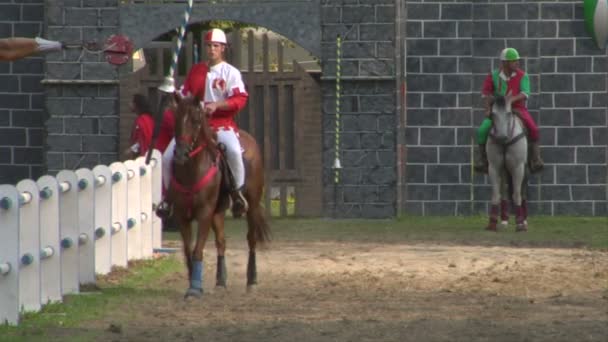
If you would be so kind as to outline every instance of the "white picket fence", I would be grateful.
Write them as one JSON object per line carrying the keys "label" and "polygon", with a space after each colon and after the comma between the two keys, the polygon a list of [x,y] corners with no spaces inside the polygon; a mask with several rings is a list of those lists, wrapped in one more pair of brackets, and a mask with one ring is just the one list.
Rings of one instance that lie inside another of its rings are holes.
{"label": "white picket fence", "polygon": [[129,260],[152,258],[154,248],[161,248],[161,220],[154,214],[153,205],[161,201],[161,153],[154,150],[150,165],[146,165],[144,157],[124,162],[115,162],[108,166],[98,165],[91,170],[84,168],[74,171],[62,170],[54,177],[47,175],[41,177],[36,181],[28,179],[20,181],[17,185],[0,185],[0,323],[18,324],[20,314],[25,311],[38,311],[46,303],[62,301],[62,295],[79,293],[79,285],[95,283],[97,274],[108,274],[114,266],[127,267]]}

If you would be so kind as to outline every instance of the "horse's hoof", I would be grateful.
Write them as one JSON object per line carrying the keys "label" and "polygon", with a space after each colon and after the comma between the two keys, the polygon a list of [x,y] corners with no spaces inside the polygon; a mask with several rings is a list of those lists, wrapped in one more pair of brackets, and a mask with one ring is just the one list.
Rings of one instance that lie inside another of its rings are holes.
{"label": "horse's hoof", "polygon": [[184,296],[184,299],[188,299],[188,298],[192,297],[196,299],[201,298],[203,294],[203,289],[189,288],[186,292]]}
{"label": "horse's hoof", "polygon": [[247,291],[247,293],[255,293],[257,288],[257,284],[248,284],[246,289]]}
{"label": "horse's hoof", "polygon": [[504,220],[500,222],[501,229],[502,228],[507,228],[508,226],[508,221],[506,220]]}
{"label": "horse's hoof", "polygon": [[227,287],[226,283],[216,283],[216,289],[220,289],[223,290],[227,289]]}
{"label": "horse's hoof", "polygon": [[526,232],[528,230],[527,225],[528,224],[523,223],[522,224],[518,224],[516,228],[516,232]]}

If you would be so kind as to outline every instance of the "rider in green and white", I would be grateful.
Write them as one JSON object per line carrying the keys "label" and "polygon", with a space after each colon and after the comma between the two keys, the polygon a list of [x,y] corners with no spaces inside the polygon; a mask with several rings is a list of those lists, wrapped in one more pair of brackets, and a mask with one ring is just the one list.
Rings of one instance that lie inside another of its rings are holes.
{"label": "rider in green and white", "polygon": [[540,151],[538,143],[539,135],[539,131],[526,106],[526,101],[530,94],[530,81],[527,73],[519,68],[519,64],[520,56],[517,50],[513,48],[507,48],[502,51],[500,56],[501,62],[500,68],[493,71],[487,76],[484,82],[482,90],[482,96],[485,101],[485,109],[486,117],[477,131],[477,139],[480,149],[480,155],[481,159],[477,160],[474,167],[477,172],[487,173],[488,167],[488,163],[485,146],[492,124],[490,116],[492,105],[496,96],[505,96],[511,104],[513,112],[522,120],[528,132],[529,148],[529,167],[532,173],[539,171],[543,168],[544,164],[540,157]]}

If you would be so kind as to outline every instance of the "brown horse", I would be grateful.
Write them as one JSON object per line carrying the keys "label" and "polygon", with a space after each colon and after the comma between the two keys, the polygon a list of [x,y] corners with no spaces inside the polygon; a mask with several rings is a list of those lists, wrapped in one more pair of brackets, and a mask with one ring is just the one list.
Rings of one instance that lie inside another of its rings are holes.
{"label": "brown horse", "polygon": [[[230,173],[223,172],[224,166],[221,149],[217,146],[198,98],[192,97],[180,98],[176,95],[175,128],[176,145],[173,166],[173,175],[168,195],[170,200],[174,205],[174,214],[181,233],[185,258],[187,263],[190,285],[184,297],[201,297],[203,292],[203,251],[210,229],[213,227],[218,257],[217,262],[216,286],[225,287],[227,275],[225,257],[226,242],[224,232],[224,219],[229,200],[226,177],[221,176]],[[247,269],[247,285],[248,289],[257,284],[256,244],[269,241],[270,230],[260,203],[264,187],[264,174],[261,154],[258,146],[254,139],[244,131],[239,131],[240,141],[245,151],[243,156],[246,167],[245,196],[250,206],[246,214],[248,226],[247,238],[249,247],[249,257]],[[190,223],[194,220],[198,222],[197,236],[192,249],[192,231]]]}

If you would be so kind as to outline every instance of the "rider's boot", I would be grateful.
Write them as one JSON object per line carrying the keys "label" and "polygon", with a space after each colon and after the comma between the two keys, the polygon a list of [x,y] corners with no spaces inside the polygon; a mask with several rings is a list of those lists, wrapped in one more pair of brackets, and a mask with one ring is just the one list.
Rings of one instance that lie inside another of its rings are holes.
{"label": "rider's boot", "polygon": [[162,219],[166,219],[170,218],[173,214],[173,206],[170,202],[165,199],[163,199],[157,206],[155,211],[157,216]]}
{"label": "rider's boot", "polygon": [[475,162],[474,169],[476,172],[487,174],[488,172],[488,160],[486,151],[485,146],[485,144],[480,144],[479,147],[479,152],[478,157],[477,157]]}
{"label": "rider's boot", "polygon": [[232,208],[233,216],[235,217],[239,217],[246,212],[247,212],[248,208],[248,203],[244,195],[243,194],[243,188],[245,187],[241,187],[241,188],[233,190],[231,194],[233,204]]}
{"label": "rider's boot", "polygon": [[533,173],[535,173],[542,170],[544,166],[544,163],[540,155],[540,149],[538,143],[539,142],[529,142],[528,155],[528,159],[530,171]]}

